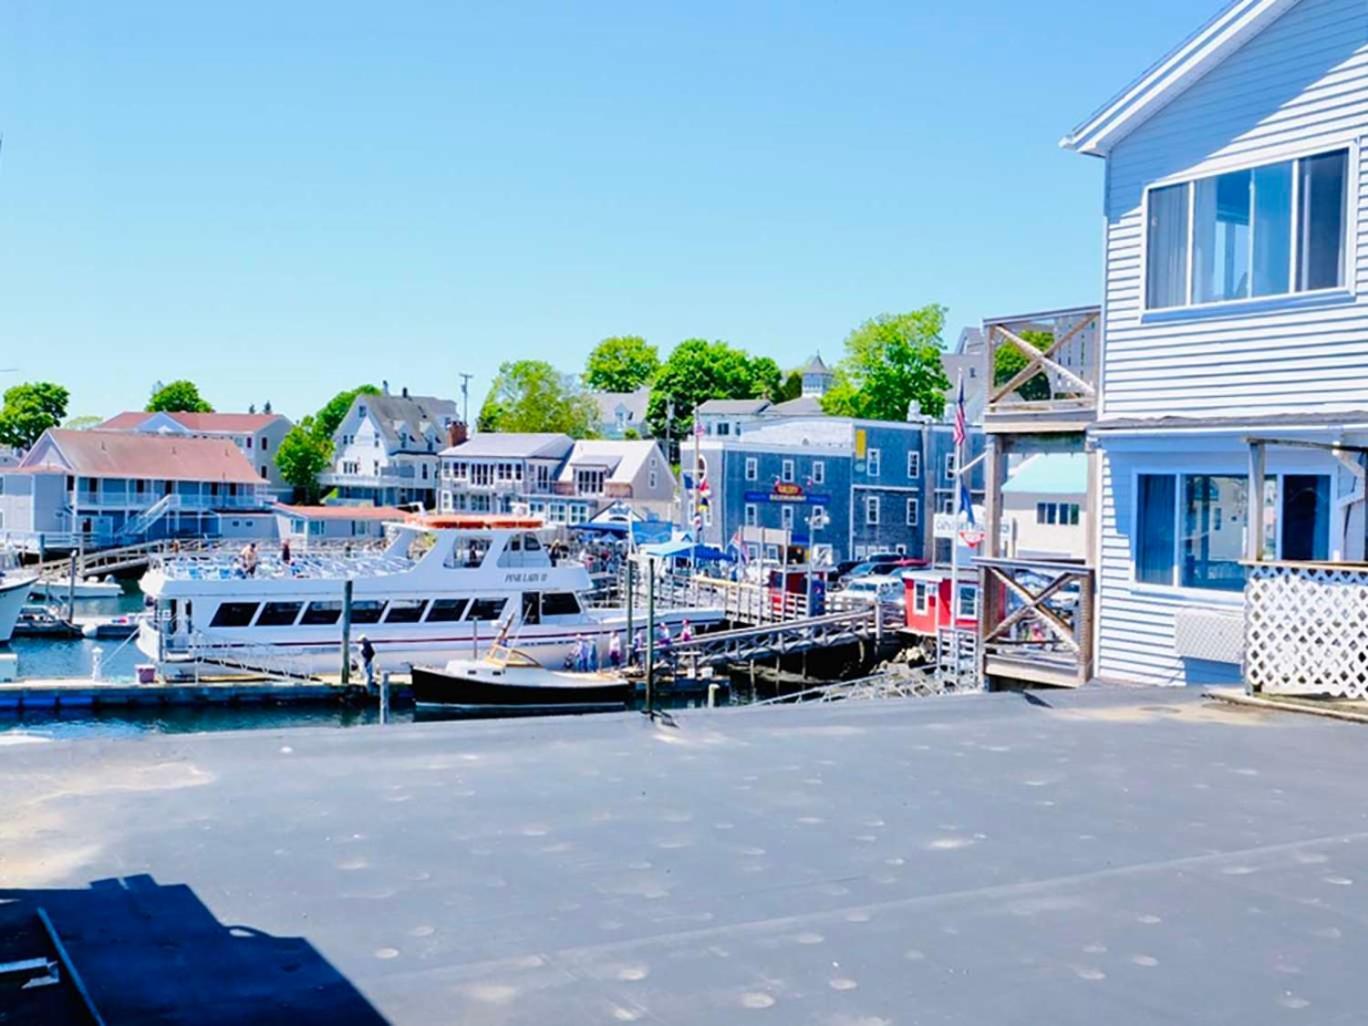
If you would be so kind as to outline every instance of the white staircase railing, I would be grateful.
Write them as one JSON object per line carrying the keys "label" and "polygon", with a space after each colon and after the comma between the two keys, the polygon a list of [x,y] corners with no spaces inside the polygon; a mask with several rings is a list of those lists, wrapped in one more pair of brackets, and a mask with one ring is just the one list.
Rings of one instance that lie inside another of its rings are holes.
{"label": "white staircase railing", "polygon": [[180,507],[180,495],[176,493],[168,493],[139,514],[127,521],[119,531],[122,536],[142,536],[163,517],[170,511]]}

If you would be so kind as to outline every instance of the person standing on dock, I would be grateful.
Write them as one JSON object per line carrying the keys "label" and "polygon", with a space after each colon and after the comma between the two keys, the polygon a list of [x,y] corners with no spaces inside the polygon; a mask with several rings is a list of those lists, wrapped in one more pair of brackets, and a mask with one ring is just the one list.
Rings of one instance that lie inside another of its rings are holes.
{"label": "person standing on dock", "polygon": [[608,658],[610,666],[615,670],[621,669],[622,663],[622,643],[620,635],[615,632],[610,637],[608,648]]}
{"label": "person standing on dock", "polygon": [[363,634],[359,638],[359,648],[366,685],[369,690],[375,687],[375,649],[367,635]]}
{"label": "person standing on dock", "polygon": [[639,627],[635,632],[632,645],[631,660],[633,665],[640,664],[644,656],[645,646],[645,636],[644,629]]}
{"label": "person standing on dock", "polygon": [[694,635],[692,625],[687,618],[683,620],[679,637],[679,641],[683,643],[691,641]]}

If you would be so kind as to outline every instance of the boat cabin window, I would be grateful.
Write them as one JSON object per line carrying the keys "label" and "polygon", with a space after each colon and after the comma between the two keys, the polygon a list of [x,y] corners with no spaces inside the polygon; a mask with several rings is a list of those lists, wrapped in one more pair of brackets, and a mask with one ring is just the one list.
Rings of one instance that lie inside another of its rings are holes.
{"label": "boat cabin window", "polygon": [[579,601],[574,593],[543,593],[542,598],[542,612],[543,616],[576,615],[581,612]]}
{"label": "boat cabin window", "polygon": [[476,568],[482,564],[489,548],[489,539],[465,537],[467,538],[458,538],[444,563],[447,568]]}
{"label": "boat cabin window", "polygon": [[478,598],[471,601],[467,619],[488,621],[497,620],[501,617],[507,600],[503,598]]}
{"label": "boat cabin window", "polygon": [[309,604],[300,621],[300,625],[330,625],[338,622],[341,618],[342,606],[341,601],[316,601]]}
{"label": "boat cabin window", "polygon": [[373,624],[379,622],[385,606],[384,600],[357,600],[352,603],[351,620],[353,624]]}
{"label": "boat cabin window", "polygon": [[210,626],[214,628],[226,628],[245,627],[251,624],[253,618],[260,605],[254,602],[227,602],[220,604],[216,610]]}
{"label": "boat cabin window", "polygon": [[426,622],[455,622],[461,619],[469,601],[465,599],[442,598],[433,600],[428,610],[426,618]]}
{"label": "boat cabin window", "polygon": [[534,625],[540,623],[540,594],[535,592],[522,593],[522,624],[527,625]]}
{"label": "boat cabin window", "polygon": [[510,536],[507,546],[499,555],[498,566],[505,567],[547,566],[549,561],[538,539],[532,534]]}
{"label": "boat cabin window", "polygon": [[398,599],[390,601],[388,612],[385,618],[385,623],[415,623],[420,621],[425,604],[425,600],[417,599]]}
{"label": "boat cabin window", "polygon": [[271,602],[265,604],[255,626],[290,626],[294,624],[303,606],[303,602]]}

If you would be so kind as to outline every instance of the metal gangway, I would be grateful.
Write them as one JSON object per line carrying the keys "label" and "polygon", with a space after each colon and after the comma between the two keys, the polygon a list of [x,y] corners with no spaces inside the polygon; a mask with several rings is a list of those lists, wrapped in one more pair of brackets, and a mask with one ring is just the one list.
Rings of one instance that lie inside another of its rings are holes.
{"label": "metal gangway", "polygon": [[921,698],[954,693],[937,674],[927,671],[917,671],[910,667],[896,670],[889,670],[850,680],[827,683],[753,702],[751,706],[769,706],[807,702],[828,703],[840,701],[857,701],[896,698]]}
{"label": "metal gangway", "polygon": [[754,661],[839,645],[871,641],[881,643],[885,633],[885,612],[880,606],[864,605],[859,608],[819,616],[700,634],[687,641],[674,642],[671,647],[678,664],[696,669],[703,666]]}
{"label": "metal gangway", "polygon": [[63,581],[71,574],[73,557],[78,579],[100,574],[108,574],[146,566],[156,557],[177,549],[184,552],[194,551],[203,546],[199,540],[164,539],[86,552],[78,551],[62,557],[43,561],[33,567],[44,580]]}
{"label": "metal gangway", "polygon": [[941,686],[959,691],[980,689],[979,667],[979,640],[976,632],[955,627],[940,627],[937,634],[935,675]]}
{"label": "metal gangway", "polygon": [[[276,647],[265,643],[249,644],[219,637],[198,629],[192,633],[186,645],[163,651],[158,667],[164,677],[167,669],[180,664],[187,667],[196,684],[200,683],[202,669],[213,667],[242,675],[277,681],[305,684],[327,683],[316,674],[302,670],[290,656],[280,653]],[[341,658],[339,641],[339,666]]]}

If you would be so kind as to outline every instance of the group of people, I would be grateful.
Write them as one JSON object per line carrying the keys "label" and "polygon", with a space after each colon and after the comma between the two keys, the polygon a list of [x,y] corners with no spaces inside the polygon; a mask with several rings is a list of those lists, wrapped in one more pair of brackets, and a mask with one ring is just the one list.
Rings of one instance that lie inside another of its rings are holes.
{"label": "group of people", "polygon": [[[597,644],[580,633],[576,638],[563,667],[580,672],[595,672],[600,668]],[[662,621],[657,625],[654,649],[661,663],[671,663],[674,640],[668,623]],[[635,630],[626,666],[643,665],[646,646],[646,628],[640,627]],[[607,653],[607,665],[614,670],[624,669],[623,638],[615,631],[609,638]],[[678,640],[682,644],[691,641],[695,635],[690,620],[686,619],[681,624]]]}

